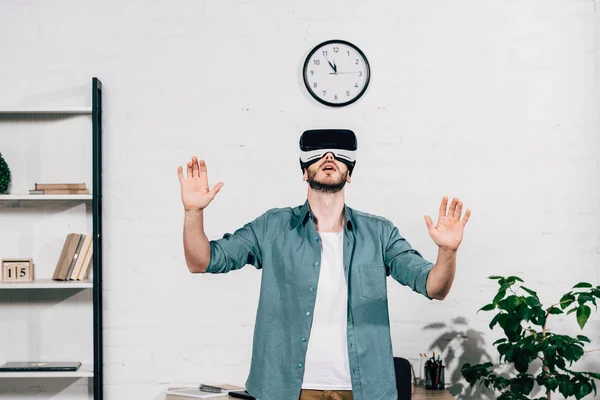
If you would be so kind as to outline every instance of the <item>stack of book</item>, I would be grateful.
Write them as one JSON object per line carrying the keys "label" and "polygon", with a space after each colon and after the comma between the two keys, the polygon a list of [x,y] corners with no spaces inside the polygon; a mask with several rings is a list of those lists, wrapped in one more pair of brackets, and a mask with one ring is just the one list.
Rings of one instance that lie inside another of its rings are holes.
{"label": "stack of book", "polygon": [[93,246],[92,235],[88,234],[70,233],[66,237],[64,245],[56,266],[52,279],[61,281],[74,280],[83,280],[88,278],[92,263]]}
{"label": "stack of book", "polygon": [[88,190],[85,183],[35,183],[35,189],[29,190],[29,194],[35,195],[42,194],[89,194]]}

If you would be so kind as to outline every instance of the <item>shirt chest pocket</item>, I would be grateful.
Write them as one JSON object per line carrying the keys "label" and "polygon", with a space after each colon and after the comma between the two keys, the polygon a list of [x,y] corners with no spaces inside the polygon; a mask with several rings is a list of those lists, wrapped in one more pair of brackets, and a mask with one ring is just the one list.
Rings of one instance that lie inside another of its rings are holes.
{"label": "shirt chest pocket", "polygon": [[361,265],[360,267],[361,295],[366,298],[376,300],[380,300],[386,297],[386,275],[384,265],[371,264],[369,265]]}

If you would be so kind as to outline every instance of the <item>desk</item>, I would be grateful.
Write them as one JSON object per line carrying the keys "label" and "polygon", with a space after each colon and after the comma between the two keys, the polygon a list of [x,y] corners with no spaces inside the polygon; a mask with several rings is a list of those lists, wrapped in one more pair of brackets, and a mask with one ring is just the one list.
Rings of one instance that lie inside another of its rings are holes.
{"label": "desk", "polygon": [[[411,400],[427,400],[431,399],[438,400],[454,400],[454,397],[446,390],[427,390],[423,387],[415,387],[415,393],[411,396]],[[170,395],[167,395],[165,400],[193,400],[193,398]],[[233,397],[227,396],[222,396],[209,399],[210,400],[232,400],[240,400]]]}

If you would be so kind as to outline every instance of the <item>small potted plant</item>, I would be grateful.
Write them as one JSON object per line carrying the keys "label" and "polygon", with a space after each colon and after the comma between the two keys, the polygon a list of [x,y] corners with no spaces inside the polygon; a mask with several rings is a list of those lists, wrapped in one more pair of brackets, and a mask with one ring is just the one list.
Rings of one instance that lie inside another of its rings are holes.
{"label": "small potted plant", "polygon": [[3,194],[8,193],[8,187],[10,183],[11,179],[11,173],[9,168],[1,153],[0,154],[0,194]]}
{"label": "small potted plant", "polygon": [[[546,395],[534,400],[550,400],[552,392],[558,391],[566,398],[582,399],[593,391],[596,397],[596,385],[593,378],[600,379],[600,372],[580,372],[571,370],[571,365],[583,356],[585,343],[591,343],[587,336],[579,335],[573,337],[552,332],[546,329],[547,319],[552,315],[568,314],[575,313],[578,324],[582,330],[592,312],[588,302],[596,306],[596,299],[600,299],[600,286],[593,287],[590,283],[581,282],[573,286],[572,290],[562,296],[559,302],[546,308],[542,306],[536,292],[522,285],[513,289],[517,282],[523,283],[522,279],[516,276],[490,276],[489,279],[498,280],[499,288],[492,302],[482,307],[479,311],[498,311],[489,325],[491,330],[497,324],[502,328],[506,337],[493,342],[500,355],[500,359],[512,364],[518,373],[512,377],[506,377],[495,373],[492,362],[474,365],[466,363],[461,367],[461,373],[472,387],[478,382],[488,389],[500,392],[499,400],[519,400],[532,399],[529,395],[536,384],[546,389]],[[541,359],[541,365],[534,374],[530,373],[531,364]]]}

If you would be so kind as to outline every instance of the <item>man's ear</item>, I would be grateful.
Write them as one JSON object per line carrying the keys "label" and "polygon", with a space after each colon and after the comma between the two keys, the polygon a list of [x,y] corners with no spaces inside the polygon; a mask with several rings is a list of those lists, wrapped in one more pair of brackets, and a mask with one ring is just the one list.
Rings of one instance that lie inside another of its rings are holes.
{"label": "man's ear", "polygon": [[307,181],[307,169],[305,168],[303,168],[303,181]]}

